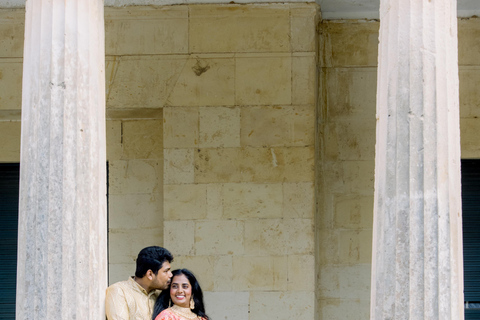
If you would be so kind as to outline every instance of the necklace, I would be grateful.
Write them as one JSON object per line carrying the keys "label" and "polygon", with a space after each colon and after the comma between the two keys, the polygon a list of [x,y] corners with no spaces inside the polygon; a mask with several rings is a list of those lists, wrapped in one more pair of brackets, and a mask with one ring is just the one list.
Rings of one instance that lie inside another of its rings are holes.
{"label": "necklace", "polygon": [[173,306],[169,308],[173,313],[186,319],[197,319],[198,316],[194,313],[190,310],[192,309],[180,307],[174,304]]}

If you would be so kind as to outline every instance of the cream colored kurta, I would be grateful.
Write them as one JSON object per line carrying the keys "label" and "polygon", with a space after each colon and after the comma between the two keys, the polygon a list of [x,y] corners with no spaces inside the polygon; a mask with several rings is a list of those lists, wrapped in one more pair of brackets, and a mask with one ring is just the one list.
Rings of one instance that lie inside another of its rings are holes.
{"label": "cream colored kurta", "polygon": [[151,320],[154,304],[158,295],[162,291],[154,290],[149,293],[135,281],[132,277],[125,281],[118,282],[108,287],[106,291],[106,300],[105,304],[106,310],[106,315],[108,320]]}

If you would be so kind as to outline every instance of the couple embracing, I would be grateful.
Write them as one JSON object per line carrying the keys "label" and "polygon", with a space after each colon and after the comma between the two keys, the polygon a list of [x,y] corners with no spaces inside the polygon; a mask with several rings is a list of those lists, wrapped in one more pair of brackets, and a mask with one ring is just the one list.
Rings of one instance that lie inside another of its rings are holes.
{"label": "couple embracing", "polygon": [[167,249],[156,246],[152,246],[143,249],[139,252],[136,262],[135,276],[125,281],[117,282],[106,289],[106,315],[108,320],[210,320],[205,313],[202,290],[193,273],[186,269],[171,270],[170,264],[173,260],[173,256]]}

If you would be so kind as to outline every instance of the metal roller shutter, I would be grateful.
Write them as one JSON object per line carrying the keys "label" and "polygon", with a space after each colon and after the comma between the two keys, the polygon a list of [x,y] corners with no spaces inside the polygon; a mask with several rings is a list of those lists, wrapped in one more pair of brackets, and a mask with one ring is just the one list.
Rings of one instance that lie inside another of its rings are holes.
{"label": "metal roller shutter", "polygon": [[463,244],[464,266],[465,319],[480,319],[480,160],[462,160],[462,199],[463,221]]}
{"label": "metal roller shutter", "polygon": [[19,179],[19,164],[0,164],[0,285],[0,320],[15,320],[16,281],[17,247],[18,213]]}

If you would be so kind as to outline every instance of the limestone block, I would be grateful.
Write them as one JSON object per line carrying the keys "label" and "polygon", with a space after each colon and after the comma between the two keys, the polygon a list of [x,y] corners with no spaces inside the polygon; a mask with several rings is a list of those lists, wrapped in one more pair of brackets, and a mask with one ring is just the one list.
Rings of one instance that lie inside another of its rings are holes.
{"label": "limestone block", "polygon": [[474,118],[468,119],[462,118],[464,119],[460,119],[461,155],[462,159],[471,158],[479,158],[480,154],[480,144],[478,138],[478,134],[480,126],[480,118]]}
{"label": "limestone block", "polygon": [[0,151],[0,162],[20,162],[20,156],[21,134],[21,121],[0,121]]}
{"label": "limestone block", "polygon": [[471,117],[480,117],[480,93],[478,92],[478,88],[480,84],[480,68],[476,66],[470,66],[466,67],[459,67],[459,89],[460,111],[460,117],[464,118]]}
{"label": "limestone block", "polygon": [[0,110],[0,121],[21,121],[21,111],[20,109],[12,110],[14,109],[10,110]]}
{"label": "limestone block", "polygon": [[332,121],[324,124],[319,131],[319,135],[323,138],[324,150],[324,154],[323,156],[326,161],[338,162],[340,152],[338,148],[339,148],[339,144],[338,140],[339,138],[336,132],[336,123]]}
{"label": "limestone block", "polygon": [[[317,206],[315,215],[316,229],[334,229],[335,224],[334,223],[334,195],[336,194],[330,191],[330,185],[332,185],[336,182],[330,181],[326,181],[324,186],[317,186],[320,188],[316,192],[321,192],[326,195],[320,201]],[[326,176],[325,172],[321,172],[322,175]],[[329,165],[325,167],[331,168]]]}
{"label": "limestone block", "polygon": [[0,10],[0,34],[2,35],[0,38],[0,57],[23,57],[23,51],[25,27],[25,9],[23,8],[21,9],[16,9]]}
{"label": "limestone block", "polygon": [[[325,185],[328,186],[328,191],[332,193],[344,193],[349,191],[345,187],[344,183],[343,162],[331,161],[325,161],[323,164],[323,175],[325,180]],[[373,170],[372,173],[373,175]],[[373,189],[372,192],[373,194]]]}
{"label": "limestone block", "polygon": [[223,185],[219,184],[207,184],[207,219],[212,220],[220,220],[223,216]]}
{"label": "limestone block", "polygon": [[108,285],[110,285],[119,281],[123,281],[134,275],[136,266],[134,262],[129,263],[109,263],[108,266]]}
{"label": "limestone block", "polygon": [[118,160],[122,159],[123,150],[122,141],[122,122],[120,121],[106,120],[106,137],[107,157],[107,161],[111,161]]}
{"label": "limestone block", "polygon": [[176,255],[194,255],[194,233],[195,225],[194,221],[164,221],[164,244],[166,248]]}
{"label": "limestone block", "polygon": [[315,297],[314,292],[295,291],[297,292],[252,292],[250,299],[250,315],[249,320],[282,319],[314,319],[315,317],[314,313]]}
{"label": "limestone block", "polygon": [[369,298],[369,295],[364,295],[364,299],[321,299],[320,301],[321,319],[339,319],[346,320],[369,319],[370,317],[370,300],[365,298]]}
{"label": "limestone block", "polygon": [[170,56],[166,55],[164,56],[155,56],[107,57],[105,66],[106,70],[106,101],[107,109],[112,108],[125,108],[129,109],[136,108],[159,108],[163,107],[181,72],[188,58],[182,55]]}
{"label": "limestone block", "polygon": [[324,61],[320,64],[325,67],[344,66],[377,66],[379,22],[370,21],[348,22],[344,20],[338,20],[336,21],[323,21],[320,26],[320,50],[324,52]]}
{"label": "limestone block", "polygon": [[159,193],[163,193],[162,172],[162,165],[161,161],[149,160],[129,160],[127,161],[117,160],[109,162],[109,194],[118,194]]}
{"label": "limestone block", "polygon": [[357,120],[338,121],[329,124],[329,129],[333,129],[335,136],[335,140],[337,144],[334,149],[338,151],[338,160],[373,160],[375,156],[375,146],[376,122],[374,117],[370,118],[372,119],[366,120],[361,119]]}
{"label": "limestone block", "polygon": [[376,115],[376,96],[377,74],[376,67],[368,67],[364,68],[327,68],[324,71],[326,79],[325,82],[326,100],[329,120],[340,118],[357,119],[375,119]]}
{"label": "limestone block", "polygon": [[356,161],[328,162],[325,163],[325,170],[323,171],[326,183],[330,192],[341,193],[350,193],[362,195],[373,195],[374,175],[374,160],[370,160],[368,161]]}
{"label": "limestone block", "polygon": [[188,269],[194,273],[202,288],[202,291],[209,291],[213,290],[215,274],[211,271],[215,269],[214,268],[215,258],[211,256],[202,256],[198,255],[192,256],[187,256],[177,255],[172,251],[174,256],[174,260],[172,264],[172,268],[175,269],[184,268]]}
{"label": "limestone block", "polygon": [[476,17],[465,19],[458,19],[458,61],[459,65],[467,65],[469,66],[474,65],[478,65],[478,53],[480,49],[480,45],[477,40],[480,35],[480,19]]}
{"label": "limestone block", "polygon": [[[109,263],[133,263],[137,257],[139,251],[145,247],[153,245],[163,246],[163,228],[142,228],[140,229],[109,229],[108,238],[109,236]],[[130,273],[134,273],[135,269]]]}
{"label": "limestone block", "polygon": [[166,6],[162,7],[144,6],[130,6],[128,7],[118,8],[106,7],[105,12],[105,49],[107,55],[161,54],[178,53],[188,53],[188,7],[184,6]]}
{"label": "limestone block", "polygon": [[240,108],[210,107],[202,107],[200,110],[200,119],[199,123],[200,129],[200,138],[199,147],[204,148],[233,147],[240,147],[240,133],[241,129],[240,122]]}
{"label": "limestone block", "polygon": [[298,183],[283,183],[283,198],[284,202],[283,209],[283,218],[300,218],[313,219],[315,206],[314,188],[314,184],[310,182],[303,182]]}
{"label": "limestone block", "polygon": [[164,148],[192,148],[198,146],[199,132],[199,112],[198,108],[177,108],[167,107],[163,109],[164,111],[164,125],[163,129],[164,139]]}
{"label": "limestone block", "polygon": [[316,237],[318,238],[318,241],[321,245],[321,249],[319,252],[319,256],[318,261],[319,265],[327,265],[339,264],[339,247],[338,234],[337,230],[323,228],[317,231]]}
{"label": "limestone block", "polygon": [[343,163],[344,183],[346,189],[353,193],[356,193],[364,195],[370,195],[373,193],[374,177],[374,161],[373,159],[369,161],[346,161]]}
{"label": "limestone block", "polygon": [[228,5],[190,5],[189,36],[190,52],[288,52],[290,48],[290,13],[288,5],[269,4],[269,6],[253,5],[232,4]]}
{"label": "limestone block", "polygon": [[372,230],[371,229],[367,230],[339,230],[339,259],[340,263],[351,264],[366,263],[370,263],[372,258]]}
{"label": "limestone block", "polygon": [[163,159],[163,128],[161,119],[157,120],[139,120],[123,121],[122,124],[123,128],[122,132],[123,144],[123,150],[124,158],[131,159]]}
{"label": "limestone block", "polygon": [[297,53],[292,55],[292,103],[295,105],[314,105],[315,103],[317,88],[317,76],[316,55],[313,53]]}
{"label": "limestone block", "polygon": [[307,291],[314,292],[315,288],[315,260],[313,255],[288,255],[288,291]]}
{"label": "limestone block", "polygon": [[292,52],[315,52],[317,48],[316,46],[317,34],[316,35],[317,22],[320,17],[319,7],[312,3],[293,5],[290,10],[291,38],[291,44]]}
{"label": "limestone block", "polygon": [[106,110],[106,116],[107,120],[137,120],[141,119],[142,120],[163,119],[163,109],[155,108],[144,108],[138,109],[132,108],[112,109],[113,108]]}
{"label": "limestone block", "polygon": [[300,254],[304,255],[307,254],[313,254],[314,250],[314,221],[310,219],[283,219],[283,222],[286,227],[287,242],[286,246],[288,254],[292,255],[293,254],[297,255]]}
{"label": "limestone block", "polygon": [[189,58],[184,67],[169,96],[166,104],[170,106],[234,106],[234,98],[235,64],[233,55],[197,55]]}
{"label": "limestone block", "polygon": [[188,184],[194,182],[194,151],[191,149],[164,149],[164,184],[180,184],[184,183]]}
{"label": "limestone block", "polygon": [[196,223],[195,238],[195,247],[197,255],[220,255],[225,254],[232,255],[239,255],[244,253],[244,226],[243,222],[231,220],[219,220],[215,221],[205,221]]}
{"label": "limestone block", "polygon": [[313,221],[309,219],[265,219],[253,220],[254,219],[245,221],[245,253],[251,255],[266,255],[270,254],[274,255],[283,254],[313,254],[314,246],[314,230]]}
{"label": "limestone block", "polygon": [[314,147],[288,147],[286,148],[234,148],[212,149],[199,149],[195,151],[195,180],[197,183],[260,182],[300,182],[313,181],[314,173]]}
{"label": "limestone block", "polygon": [[179,185],[164,185],[164,198],[165,206],[164,216],[165,220],[194,220],[206,218],[207,212],[207,189],[206,185],[200,184],[183,184]]}
{"label": "limestone block", "polygon": [[342,194],[334,194],[334,224],[335,228],[352,229],[371,229],[373,225],[373,202],[374,204],[373,194],[369,196],[348,195]]}
{"label": "limestone block", "polygon": [[242,183],[236,184],[224,184],[223,196],[224,212],[224,218],[231,219],[262,218],[282,218],[282,205],[283,201],[282,184],[246,184]]}
{"label": "limestone block", "polygon": [[[289,238],[289,233],[290,223],[294,221],[289,219],[287,224],[283,219],[257,219],[253,220],[247,220],[245,223],[245,252],[249,255],[286,255],[288,252],[288,247],[291,240]],[[294,245],[303,245],[295,243]],[[313,232],[311,234],[313,237]]]}
{"label": "limestone block", "polygon": [[232,291],[234,287],[233,284],[233,255],[223,255],[221,256],[217,256],[215,262],[213,271],[214,277],[214,290],[223,292],[228,291]]}
{"label": "limestone block", "polygon": [[365,297],[365,293],[370,291],[371,268],[370,264],[359,264],[351,266],[334,265],[330,266],[323,266],[320,272],[319,297],[324,298],[351,299],[361,299]]}
{"label": "limestone block", "polygon": [[250,291],[273,290],[287,290],[287,256],[233,256],[233,281],[235,291]]}
{"label": "limestone block", "polygon": [[[0,110],[17,110],[21,109],[22,101],[22,61],[19,59],[0,59]],[[1,39],[0,42],[1,45]]]}
{"label": "limestone block", "polygon": [[114,229],[150,228],[161,228],[163,224],[162,210],[163,206],[163,199],[162,195],[157,193],[158,194],[110,194],[108,199],[109,201],[109,228]]}
{"label": "limestone block", "polygon": [[235,92],[235,103],[238,105],[290,105],[292,100],[291,97],[291,56],[288,54],[238,54],[236,59]]}
{"label": "limestone block", "polygon": [[204,297],[206,308],[206,312],[209,317],[213,319],[238,320],[242,320],[249,319],[249,302],[250,292],[204,292]]}
{"label": "limestone block", "polygon": [[251,146],[255,147],[270,146],[305,146],[314,144],[315,120],[315,111],[313,106],[297,106],[293,107],[248,107],[242,108],[241,125],[241,142],[242,146]]}

